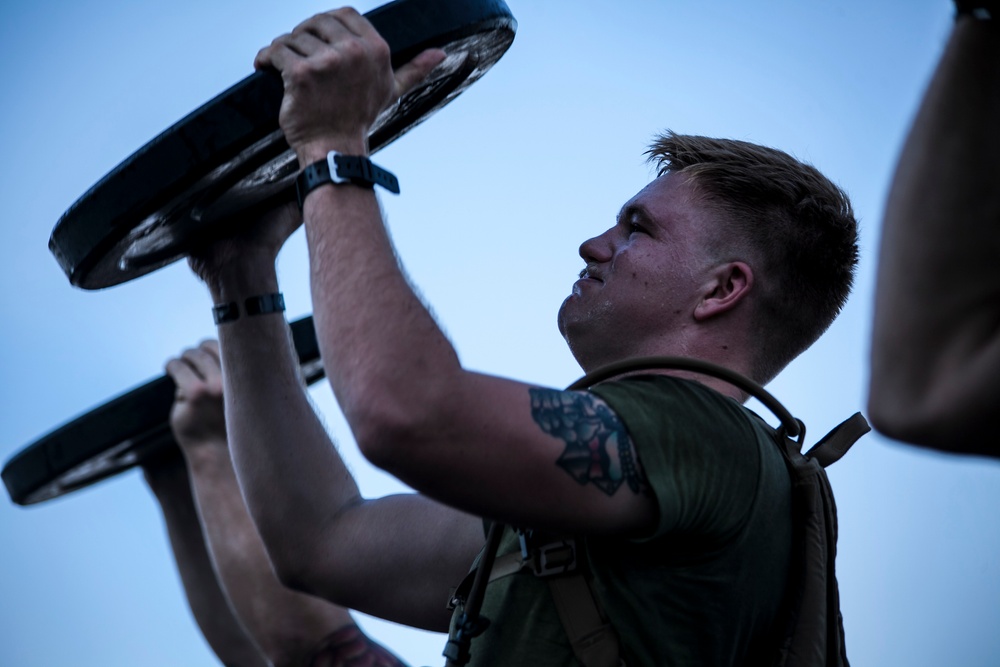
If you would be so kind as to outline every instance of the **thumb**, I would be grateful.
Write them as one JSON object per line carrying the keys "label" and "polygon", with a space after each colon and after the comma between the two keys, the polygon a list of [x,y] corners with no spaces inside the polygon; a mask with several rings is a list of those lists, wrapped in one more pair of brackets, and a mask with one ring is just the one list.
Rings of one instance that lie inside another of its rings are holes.
{"label": "thumb", "polygon": [[424,80],[436,66],[440,64],[446,57],[446,53],[440,49],[426,49],[411,60],[394,71],[396,98],[400,97],[408,92]]}

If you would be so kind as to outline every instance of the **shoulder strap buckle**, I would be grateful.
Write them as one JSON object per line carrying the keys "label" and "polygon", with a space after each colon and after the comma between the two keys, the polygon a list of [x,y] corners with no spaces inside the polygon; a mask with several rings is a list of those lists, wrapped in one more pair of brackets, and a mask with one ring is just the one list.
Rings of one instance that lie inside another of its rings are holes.
{"label": "shoulder strap buckle", "polygon": [[577,567],[577,545],[575,539],[558,538],[534,531],[518,531],[521,550],[522,561],[533,573],[537,577],[544,577],[568,573],[574,571]]}

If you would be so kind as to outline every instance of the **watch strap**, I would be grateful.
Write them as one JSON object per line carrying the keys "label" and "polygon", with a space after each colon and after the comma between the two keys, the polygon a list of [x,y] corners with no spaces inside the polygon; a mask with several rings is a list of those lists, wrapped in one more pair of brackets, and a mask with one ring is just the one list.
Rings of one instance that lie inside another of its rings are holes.
{"label": "watch strap", "polygon": [[247,316],[251,316],[262,315],[277,312],[282,312],[286,309],[282,293],[272,293],[250,297],[245,300],[244,305]]}
{"label": "watch strap", "polygon": [[397,195],[400,191],[398,180],[391,172],[380,167],[364,156],[344,155],[332,150],[324,160],[320,160],[309,165],[302,170],[296,179],[296,187],[297,197],[300,208],[304,205],[305,197],[315,188],[329,183],[338,184],[351,184],[369,188],[379,185]]}
{"label": "watch strap", "polygon": [[[282,293],[271,293],[248,297],[243,302],[245,314],[249,316],[255,316],[281,312],[286,309]],[[215,305],[212,310],[214,320],[217,326],[235,321],[240,318],[240,310],[238,302],[234,301]]]}
{"label": "watch strap", "polygon": [[215,324],[219,325],[235,321],[239,318],[239,310],[237,302],[229,302],[220,304],[214,305],[212,311]]}

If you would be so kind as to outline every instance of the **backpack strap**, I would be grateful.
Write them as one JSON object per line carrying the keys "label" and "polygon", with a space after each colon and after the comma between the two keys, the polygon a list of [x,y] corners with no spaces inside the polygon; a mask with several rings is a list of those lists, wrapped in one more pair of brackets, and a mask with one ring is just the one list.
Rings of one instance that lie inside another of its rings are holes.
{"label": "backpack strap", "polygon": [[562,625],[577,660],[585,667],[616,667],[622,663],[618,638],[592,588],[582,547],[585,541],[573,537],[555,536],[543,532],[519,530],[521,557],[526,567],[537,577],[545,579]]}
{"label": "backpack strap", "polygon": [[[581,540],[519,531],[521,549],[495,558],[488,578],[490,582],[525,571],[537,577],[545,579],[555,605],[558,615],[574,654],[583,667],[619,667],[625,665],[620,656],[620,647],[618,638],[590,584],[581,561],[582,556],[579,552]],[[450,607],[461,604],[471,592],[478,566],[474,565],[453,594]]]}
{"label": "backpack strap", "polygon": [[578,571],[571,575],[548,577],[547,582],[562,624],[573,649],[574,654],[584,667],[616,667],[624,664],[620,657],[620,646],[616,632],[606,617],[585,575]]}
{"label": "backpack strap", "polygon": [[693,358],[669,356],[653,356],[632,359],[606,365],[587,374],[568,386],[566,390],[584,390],[598,383],[614,377],[646,370],[678,370],[694,372],[723,380],[757,399],[780,419],[782,430],[793,438],[802,438],[804,434],[804,427],[801,421],[793,417],[789,411],[771,394],[759,384],[741,374],[714,363]]}
{"label": "backpack strap", "polygon": [[857,440],[872,429],[865,418],[858,412],[837,426],[809,450],[805,453],[806,457],[816,460],[821,466],[825,468],[839,460]]}
{"label": "backpack strap", "polygon": [[794,520],[793,559],[779,633],[780,637],[773,664],[777,667],[849,667],[835,568],[838,528],[835,499],[824,468],[840,459],[856,441],[871,429],[861,413],[855,413],[825,436],[805,454],[801,454],[801,439],[797,442],[778,429],[773,433],[791,476]]}

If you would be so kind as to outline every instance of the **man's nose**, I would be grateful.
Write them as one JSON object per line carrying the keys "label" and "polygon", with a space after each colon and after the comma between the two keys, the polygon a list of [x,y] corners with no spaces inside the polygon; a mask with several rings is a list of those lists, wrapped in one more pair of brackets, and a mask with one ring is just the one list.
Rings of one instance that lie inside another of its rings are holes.
{"label": "man's nose", "polygon": [[582,243],[579,249],[580,256],[587,262],[605,262],[610,261],[612,254],[612,245],[609,236],[611,229],[600,235],[589,239]]}

